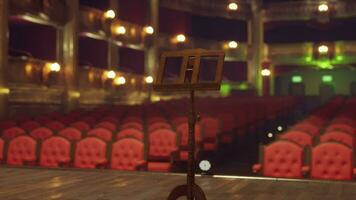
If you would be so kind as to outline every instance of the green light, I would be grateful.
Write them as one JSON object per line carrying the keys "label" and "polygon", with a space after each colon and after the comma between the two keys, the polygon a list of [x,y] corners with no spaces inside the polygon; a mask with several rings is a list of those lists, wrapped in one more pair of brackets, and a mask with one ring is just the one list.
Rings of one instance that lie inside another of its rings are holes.
{"label": "green light", "polygon": [[231,91],[231,85],[227,83],[223,83],[220,88],[220,92],[221,96],[229,96]]}
{"label": "green light", "polygon": [[312,61],[312,57],[309,56],[305,58],[306,63],[307,62],[311,62]]}
{"label": "green light", "polygon": [[344,56],[340,55],[338,55],[337,57],[336,55],[336,60],[339,61],[343,61],[344,60]]}
{"label": "green light", "polygon": [[244,83],[240,83],[242,84],[239,84],[238,89],[241,90],[247,90],[248,88],[248,84]]}
{"label": "green light", "polygon": [[291,79],[292,83],[300,83],[304,80],[303,79],[300,75],[294,75],[294,77],[293,75]]}
{"label": "green light", "polygon": [[323,75],[322,78],[322,82],[327,83],[332,82],[333,81],[333,77],[330,75]]}

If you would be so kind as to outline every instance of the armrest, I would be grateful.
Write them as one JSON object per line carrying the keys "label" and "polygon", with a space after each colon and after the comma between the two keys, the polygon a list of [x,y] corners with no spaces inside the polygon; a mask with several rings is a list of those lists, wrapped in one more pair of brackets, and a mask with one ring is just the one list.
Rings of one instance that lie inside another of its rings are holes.
{"label": "armrest", "polygon": [[252,168],[253,172],[255,173],[259,172],[262,168],[262,165],[260,164],[254,164]]}
{"label": "armrest", "polygon": [[310,170],[310,166],[303,166],[301,170],[303,175],[307,175],[305,174],[309,173]]}
{"label": "armrest", "polygon": [[143,160],[139,160],[141,161],[137,161],[136,170],[142,171],[147,170],[147,165],[148,165],[147,161]]}

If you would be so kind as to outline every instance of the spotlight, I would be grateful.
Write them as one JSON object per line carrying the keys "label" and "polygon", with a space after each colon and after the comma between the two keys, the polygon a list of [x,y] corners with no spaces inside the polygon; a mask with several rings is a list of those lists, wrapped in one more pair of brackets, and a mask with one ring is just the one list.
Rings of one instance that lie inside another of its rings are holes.
{"label": "spotlight", "polygon": [[329,48],[327,48],[329,47],[325,45],[321,45],[318,47],[318,51],[320,54],[324,54],[328,53]]}
{"label": "spotlight", "polygon": [[207,160],[201,160],[199,164],[199,167],[203,174],[208,174],[208,173],[211,168],[211,163]]}
{"label": "spotlight", "polygon": [[50,66],[50,71],[53,72],[59,72],[61,68],[62,67],[58,64],[60,63],[55,62],[53,63],[52,63],[48,66]]}
{"label": "spotlight", "polygon": [[181,43],[185,42],[186,40],[186,38],[184,34],[180,34],[176,36],[176,40]]}
{"label": "spotlight", "polygon": [[269,69],[264,69],[261,71],[261,75],[264,76],[270,76],[271,73]]}
{"label": "spotlight", "polygon": [[122,85],[126,83],[126,79],[122,76],[118,77],[114,79],[114,84],[117,85]]}
{"label": "spotlight", "polygon": [[122,35],[126,33],[126,28],[123,26],[119,26],[115,28],[115,33],[119,35]]}
{"label": "spotlight", "polygon": [[106,75],[108,79],[113,79],[117,76],[116,75],[115,71],[111,70],[107,72]]}
{"label": "spotlight", "polygon": [[228,43],[228,47],[232,49],[234,49],[238,47],[238,43],[235,41],[231,41]]}
{"label": "spotlight", "polygon": [[277,130],[281,132],[282,130],[283,132],[283,127],[282,126],[278,126],[277,129]]}
{"label": "spotlight", "polygon": [[145,82],[149,84],[153,83],[153,77],[152,76],[148,76],[145,78]]}
{"label": "spotlight", "polygon": [[151,35],[152,34],[154,33],[154,30],[152,26],[146,26],[144,29],[146,33]]}
{"label": "spotlight", "polygon": [[228,4],[228,9],[232,11],[234,11],[238,10],[238,4],[234,2],[232,2]]}
{"label": "spotlight", "polygon": [[107,19],[114,19],[116,15],[114,11],[112,10],[108,10],[104,13],[104,17]]}
{"label": "spotlight", "polygon": [[268,138],[272,138],[273,137],[273,133],[269,132],[267,135]]}
{"label": "spotlight", "polygon": [[318,6],[318,11],[321,12],[327,12],[329,9],[328,5],[325,3],[323,3]]}

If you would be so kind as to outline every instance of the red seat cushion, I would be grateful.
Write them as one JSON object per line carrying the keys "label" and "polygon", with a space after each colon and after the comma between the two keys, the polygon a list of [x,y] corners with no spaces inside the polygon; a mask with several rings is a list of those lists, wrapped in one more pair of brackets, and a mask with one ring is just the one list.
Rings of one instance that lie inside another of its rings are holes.
{"label": "red seat cushion", "polygon": [[114,123],[106,121],[103,121],[96,125],[97,128],[103,128],[107,129],[111,131],[115,131],[116,129],[116,125]]}
{"label": "red seat cushion", "polygon": [[18,127],[12,127],[8,129],[7,128],[4,132],[3,130],[2,137],[5,139],[9,140],[21,135],[25,135],[26,134],[25,130],[22,129]]}
{"label": "red seat cushion", "polygon": [[82,133],[78,130],[75,128],[69,127],[67,128],[66,128],[62,130],[58,133],[59,135],[66,138],[71,141],[76,141],[81,139],[82,137]]}
{"label": "red seat cushion", "polygon": [[303,131],[293,130],[291,130],[280,136],[280,138],[292,141],[302,146],[311,146],[313,143],[313,136]]}
{"label": "red seat cushion", "polygon": [[7,156],[7,164],[12,165],[24,165],[24,161],[33,162],[36,160],[36,147],[37,143],[32,137],[22,135],[24,136],[19,136],[11,140],[8,147]]}
{"label": "red seat cushion", "polygon": [[171,169],[171,164],[168,162],[149,162],[148,165],[148,171],[159,172],[169,172]]}
{"label": "red seat cushion", "polygon": [[111,159],[111,169],[128,170],[135,170],[138,165],[144,161],[144,146],[143,142],[132,138],[125,138],[115,142],[112,146]]}
{"label": "red seat cushion", "polygon": [[36,139],[43,140],[47,138],[48,138],[53,135],[53,132],[49,129],[45,127],[40,127],[38,128],[34,129],[36,130],[31,131],[30,135]]}
{"label": "red seat cushion", "polygon": [[79,130],[80,131],[88,131],[90,129],[90,125],[87,123],[83,121],[79,121],[74,123],[73,124],[72,122],[71,127],[73,127]]}
{"label": "red seat cushion", "polygon": [[49,167],[57,167],[62,163],[68,163],[70,160],[70,153],[71,147],[70,142],[66,139],[62,137],[56,136],[54,136],[47,139],[43,142],[41,146],[40,159],[40,166]]}
{"label": "red seat cushion", "polygon": [[0,163],[3,159],[4,154],[3,156],[4,153],[4,140],[0,138]]}
{"label": "red seat cushion", "polygon": [[96,128],[91,130],[86,134],[89,136],[95,136],[100,138],[107,142],[112,140],[112,132],[104,128]]}
{"label": "red seat cushion", "polygon": [[172,128],[171,125],[166,122],[154,122],[150,124],[148,128],[148,132],[150,132],[154,131],[158,129],[170,129]]}
{"label": "red seat cushion", "polygon": [[120,127],[120,129],[128,129],[132,128],[136,129],[140,131],[143,131],[143,127],[142,122],[134,122],[131,121],[123,123]]}
{"label": "red seat cushion", "polygon": [[116,137],[117,139],[121,139],[129,137],[135,138],[135,139],[143,141],[144,137],[144,134],[140,131],[136,129],[132,128],[127,128],[129,129],[124,129],[117,133]]}
{"label": "red seat cushion", "polygon": [[58,121],[53,121],[46,124],[46,126],[50,129],[54,131],[59,131],[64,128],[65,128],[65,125],[62,123]]}

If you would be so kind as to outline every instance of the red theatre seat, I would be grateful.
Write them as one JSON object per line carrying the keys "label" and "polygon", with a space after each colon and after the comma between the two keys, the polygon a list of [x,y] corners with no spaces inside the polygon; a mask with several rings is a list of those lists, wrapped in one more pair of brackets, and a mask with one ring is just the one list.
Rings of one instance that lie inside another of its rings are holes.
{"label": "red theatre seat", "polygon": [[13,128],[6,129],[2,134],[2,138],[9,140],[21,135],[25,135],[26,134],[25,130],[22,129],[18,127],[11,127]]}
{"label": "red theatre seat", "polygon": [[79,130],[80,131],[84,132],[90,130],[90,125],[86,122],[82,121],[78,121],[78,122],[73,123],[72,122],[71,127],[73,127]]}
{"label": "red theatre seat", "polygon": [[313,136],[306,132],[302,131],[294,130],[290,130],[292,131],[289,131],[284,134],[280,135],[280,136],[281,139],[285,139],[291,141],[292,141],[302,146],[312,146],[313,144]]}
{"label": "red theatre seat", "polygon": [[111,159],[110,166],[112,169],[125,170],[134,170],[138,169],[139,166],[142,166],[146,164],[146,162],[144,158],[144,143],[141,141],[137,140],[133,138],[125,138],[115,142],[112,146]]}
{"label": "red theatre seat", "polygon": [[105,165],[107,164],[106,151],[107,147],[106,143],[102,140],[98,138],[94,137],[88,137],[79,141],[76,145],[75,156],[74,167],[81,168],[96,168],[100,166],[101,165]]}
{"label": "red theatre seat", "polygon": [[103,121],[96,125],[96,128],[103,128],[107,129],[111,131],[115,131],[116,129],[116,125],[114,123],[106,121]]}
{"label": "red theatre seat", "polygon": [[303,147],[295,143],[290,141],[281,140],[272,143],[267,146],[263,147],[263,152],[261,152],[260,156],[263,155],[260,159],[261,163],[253,166],[253,170],[256,174],[256,172],[261,171],[264,176],[276,177],[293,178],[302,178],[303,176],[302,170],[303,166]]}
{"label": "red theatre seat", "polygon": [[220,132],[220,123],[218,119],[211,117],[203,117],[200,123],[202,127],[204,135],[203,142],[203,149],[206,151],[213,151],[217,149],[217,143],[218,135]]}
{"label": "red theatre seat", "polygon": [[331,124],[331,125],[327,127],[326,132],[333,131],[341,131],[346,132],[352,134],[356,134],[356,132],[354,128],[350,125],[346,124],[337,123],[335,124]]}
{"label": "red theatre seat", "polygon": [[333,141],[339,142],[347,145],[351,147],[355,147],[355,140],[354,136],[348,133],[343,132],[339,131],[331,131],[324,134],[320,137],[320,142],[324,142]]}
{"label": "red theatre seat", "polygon": [[58,167],[62,165],[68,165],[70,161],[70,154],[71,146],[70,142],[66,139],[62,137],[58,136],[54,136],[47,139],[43,142],[41,146],[40,159],[40,166],[47,167]]}
{"label": "red theatre seat", "polygon": [[124,129],[117,133],[116,138],[117,139],[121,139],[129,137],[135,138],[136,139],[142,141],[144,140],[144,134],[140,131],[136,129],[132,128],[127,128],[129,129]]}
{"label": "red theatre seat", "polygon": [[23,122],[20,126],[20,127],[28,132],[29,132],[35,129],[40,127],[41,126],[40,123],[39,123],[35,121],[25,121],[27,122]]}
{"label": "red theatre seat", "polygon": [[340,143],[334,142],[328,142],[326,143],[322,143],[312,149],[311,174],[311,178],[317,179],[340,180],[352,180],[354,175],[356,171],[353,167],[353,152],[352,148]]}
{"label": "red theatre seat", "polygon": [[82,137],[82,133],[78,130],[75,128],[70,127],[66,128],[60,131],[58,134],[63,137],[71,141],[76,141],[81,139]]}
{"label": "red theatre seat", "polygon": [[154,122],[150,124],[148,128],[148,132],[152,132],[159,129],[172,129],[171,125],[166,122]]}
{"label": "red theatre seat", "polygon": [[149,171],[157,171],[166,172],[170,171],[172,166],[171,157],[173,153],[177,152],[177,136],[175,132],[169,129],[159,129],[150,133],[149,134],[149,139],[148,168]]}
{"label": "red theatre seat", "polygon": [[104,128],[96,128],[91,130],[86,134],[89,136],[95,136],[100,138],[107,142],[112,140],[112,132]]}
{"label": "red theatre seat", "polygon": [[30,132],[30,134],[33,138],[41,140],[45,140],[47,138],[51,137],[53,134],[53,132],[49,129],[45,127],[39,127],[41,128],[36,128],[36,129]]}
{"label": "red theatre seat", "polygon": [[22,135],[15,138],[10,141],[9,144],[7,152],[7,164],[12,165],[26,165],[24,164],[34,165],[36,161],[36,151],[37,141],[31,137]]}
{"label": "red theatre seat", "polygon": [[54,121],[47,123],[46,126],[47,127],[54,131],[58,132],[59,131],[64,128],[65,128],[65,125],[62,123],[58,121]]}
{"label": "red theatre seat", "polygon": [[5,143],[4,145],[4,140],[0,138],[0,163],[2,163],[4,156],[4,147]]}
{"label": "red theatre seat", "polygon": [[296,125],[291,129],[296,130],[298,130],[307,132],[314,136],[320,135],[319,134],[319,128],[316,127],[316,126],[309,124],[311,123],[304,122],[302,123],[300,123]]}
{"label": "red theatre seat", "polygon": [[127,129],[131,128],[136,129],[140,131],[143,131],[143,127],[142,122],[138,122],[130,121],[132,122],[127,122],[123,123],[120,127],[121,131],[123,129]]}

